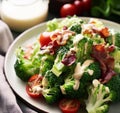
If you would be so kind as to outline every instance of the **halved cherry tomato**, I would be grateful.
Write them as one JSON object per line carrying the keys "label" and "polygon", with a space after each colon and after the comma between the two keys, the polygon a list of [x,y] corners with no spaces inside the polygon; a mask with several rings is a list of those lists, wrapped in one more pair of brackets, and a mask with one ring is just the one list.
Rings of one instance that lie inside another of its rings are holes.
{"label": "halved cherry tomato", "polygon": [[59,104],[59,107],[63,113],[77,113],[77,111],[78,111],[80,107],[80,103],[79,100],[73,99],[69,99],[65,98],[61,100]]}
{"label": "halved cherry tomato", "polygon": [[44,32],[40,34],[39,41],[42,47],[43,46],[47,46],[49,43],[50,41],[51,43],[50,34],[51,36],[51,32]]}
{"label": "halved cherry tomato", "polygon": [[66,3],[68,4],[64,4],[61,8],[60,11],[60,15],[61,17],[72,16],[76,14],[76,8],[74,4]]}
{"label": "halved cherry tomato", "polygon": [[41,86],[43,77],[37,74],[36,74],[31,77],[30,78],[28,81],[27,85],[26,86],[26,91],[28,95],[34,98],[37,98],[42,96],[42,92],[41,91],[37,91],[34,89],[35,87],[42,88],[42,84]]}

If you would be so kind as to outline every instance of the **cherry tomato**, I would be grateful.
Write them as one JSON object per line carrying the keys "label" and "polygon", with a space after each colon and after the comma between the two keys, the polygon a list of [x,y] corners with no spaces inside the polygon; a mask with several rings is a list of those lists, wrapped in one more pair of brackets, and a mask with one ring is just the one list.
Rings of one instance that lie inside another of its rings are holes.
{"label": "cherry tomato", "polygon": [[50,43],[48,42],[51,42],[50,36],[51,34],[51,32],[43,32],[45,33],[41,33],[39,39],[39,43],[40,41],[41,46],[46,46]]}
{"label": "cherry tomato", "polygon": [[82,5],[84,5],[83,1],[77,0],[75,0],[74,3],[74,4],[76,8],[76,14],[79,15],[83,14],[83,13],[84,9],[83,11],[84,6]]}
{"label": "cherry tomato", "polygon": [[30,78],[28,81],[27,85],[26,86],[26,91],[28,95],[34,98],[37,98],[42,96],[42,94],[39,90],[39,93],[38,91],[34,91],[33,88],[35,88],[37,85],[38,89],[39,87],[42,88],[41,84],[42,82],[43,77],[37,74],[36,74],[31,77]]}
{"label": "cherry tomato", "polygon": [[84,5],[84,11],[86,12],[90,12],[91,4],[91,0],[82,0],[82,1]]}
{"label": "cherry tomato", "polygon": [[59,104],[59,107],[63,113],[77,113],[78,109],[79,111],[80,106],[80,102],[78,100],[74,99],[67,99],[65,98],[61,100]]}
{"label": "cherry tomato", "polygon": [[64,4],[61,8],[60,11],[60,15],[61,17],[72,16],[76,14],[76,8],[74,4],[66,3],[68,4]]}

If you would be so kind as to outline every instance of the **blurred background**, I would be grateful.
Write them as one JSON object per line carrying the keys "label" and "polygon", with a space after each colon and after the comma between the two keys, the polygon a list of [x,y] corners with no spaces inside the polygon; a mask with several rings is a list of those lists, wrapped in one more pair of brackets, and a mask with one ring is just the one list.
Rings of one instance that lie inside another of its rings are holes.
{"label": "blurred background", "polygon": [[76,15],[80,17],[92,17],[106,19],[115,22],[120,23],[120,0],[78,0],[0,0],[0,12],[1,20],[3,20],[11,29],[14,34],[18,34],[29,28],[46,21],[50,20],[54,18],[62,18],[64,17]]}
{"label": "blurred background", "polygon": [[84,16],[95,17],[107,19],[112,21],[116,21],[116,22],[120,23],[120,0],[98,0],[100,1],[96,0],[50,0],[49,8],[49,12],[52,14],[53,14],[58,17],[63,17],[67,15],[71,15],[76,14],[78,16]]}

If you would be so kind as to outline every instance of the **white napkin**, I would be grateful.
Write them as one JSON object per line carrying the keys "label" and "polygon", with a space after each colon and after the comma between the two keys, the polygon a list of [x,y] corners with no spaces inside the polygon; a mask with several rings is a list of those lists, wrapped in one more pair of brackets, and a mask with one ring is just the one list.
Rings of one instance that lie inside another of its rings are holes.
{"label": "white napkin", "polygon": [[5,53],[7,50],[9,46],[12,42],[13,41],[13,37],[11,32],[7,24],[0,20],[0,52]]}
{"label": "white napkin", "polygon": [[[0,113],[38,113],[34,111],[26,106],[24,103],[20,102],[20,100],[17,100],[16,101],[16,97],[8,84],[6,80],[4,75],[3,70],[4,57],[0,55]],[[17,101],[20,103],[18,105]]]}
{"label": "white napkin", "polygon": [[5,78],[5,77],[3,70],[4,60],[4,56],[1,55],[1,53],[5,53],[9,47],[13,40],[13,38],[12,33],[11,33],[9,28],[5,23],[0,20],[0,113],[37,113],[37,112],[33,110],[28,107],[21,101],[17,98],[16,97],[14,93],[8,84],[8,83]]}

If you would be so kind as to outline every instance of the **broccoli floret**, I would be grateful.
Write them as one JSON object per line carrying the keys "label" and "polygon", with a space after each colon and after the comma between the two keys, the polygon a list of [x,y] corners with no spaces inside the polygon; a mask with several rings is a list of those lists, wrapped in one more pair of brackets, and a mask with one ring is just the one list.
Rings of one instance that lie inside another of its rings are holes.
{"label": "broccoli floret", "polygon": [[111,57],[112,55],[115,61],[114,65],[114,69],[116,73],[120,74],[120,48],[116,47],[114,51],[112,52],[111,53]]}
{"label": "broccoli floret", "polygon": [[106,40],[110,45],[114,45],[120,48],[120,33],[116,33],[113,35],[109,36]]}
{"label": "broccoli floret", "polygon": [[67,46],[64,46],[60,47],[57,53],[56,60],[55,58],[54,64],[51,70],[52,70],[53,73],[57,76],[58,76],[64,71],[65,67],[65,65],[61,62],[63,58],[64,58],[67,53],[69,49],[67,48],[65,47]]}
{"label": "broccoli floret", "polygon": [[43,95],[45,99],[47,102],[47,103],[51,104],[57,101],[58,101],[58,100],[61,96],[61,91],[59,86],[64,83],[64,78],[63,77],[65,76],[61,76],[57,77],[58,76],[54,75],[54,72],[53,74],[51,70],[50,70],[48,71],[47,71],[42,81],[43,88],[44,90],[43,91]]}
{"label": "broccoli floret", "polygon": [[14,65],[14,67],[16,74],[21,80],[26,81],[33,75],[36,74],[40,73],[39,72],[39,66],[41,65],[36,65],[31,62],[27,60],[21,61],[17,60]]}
{"label": "broccoli floret", "polygon": [[[76,35],[74,38],[73,42],[74,40],[74,44],[76,40],[76,45],[78,46],[76,46],[78,49],[76,53],[77,59],[79,61],[83,61],[89,58],[91,58],[90,53],[91,55],[92,49],[93,41],[88,38],[85,37],[80,35]],[[78,40],[79,38],[80,40]],[[82,38],[83,39],[81,39],[81,38]]]}
{"label": "broccoli floret", "polygon": [[75,83],[76,82],[75,79],[70,79],[68,78],[64,81],[66,82],[62,85],[60,87],[61,90],[63,95],[69,98],[79,98],[77,99],[82,98],[86,98],[87,96],[87,92],[85,86],[85,84],[81,82],[80,83],[79,87],[76,91],[76,89],[74,89]]}
{"label": "broccoli floret", "polygon": [[97,34],[91,38],[89,38],[93,41],[94,45],[97,44],[104,44],[105,42],[104,38],[101,38],[101,36]]}
{"label": "broccoli floret", "polygon": [[107,102],[111,102],[113,100],[114,96],[115,96],[113,92],[111,92],[109,88],[106,86],[102,84],[96,79],[95,80],[94,78],[93,83],[88,89],[88,99],[85,101],[86,105],[86,109],[88,113],[107,113],[109,109],[109,105],[108,105],[109,103]]}
{"label": "broccoli floret", "polygon": [[81,29],[81,23],[75,23],[71,26],[70,26],[69,30],[70,28],[70,30],[76,32],[74,33],[80,34],[81,32],[82,27]]}
{"label": "broccoli floret", "polygon": [[92,63],[87,67],[85,68],[85,72],[84,72],[82,77],[80,81],[88,83],[93,81],[95,79],[99,79],[101,75],[101,71],[100,64],[98,62],[94,62]]}
{"label": "broccoli floret", "polygon": [[41,56],[40,67],[40,73],[43,77],[46,73],[48,69],[49,71],[52,67],[54,62],[54,57],[53,56],[48,54],[43,54],[45,55]]}
{"label": "broccoli floret", "polygon": [[59,88],[55,87],[52,88],[44,89],[42,95],[43,93],[43,95],[45,99],[48,104],[52,104],[58,101],[61,96],[61,92]]}
{"label": "broccoli floret", "polygon": [[113,76],[111,80],[107,83],[106,82],[106,86],[108,86],[110,90],[115,92],[116,96],[115,97],[114,102],[120,102],[120,76],[118,75],[114,76]]}
{"label": "broccoli floret", "polygon": [[119,47],[120,49],[120,33],[116,33],[115,36],[115,46]]}
{"label": "broccoli floret", "polygon": [[[87,93],[86,88],[90,83],[91,85],[92,80],[95,79],[99,78],[101,75],[100,65],[96,62],[95,62],[92,60],[86,60],[82,65],[79,63],[77,63],[76,67],[74,67],[72,68],[76,70],[67,73],[68,75],[65,79],[65,83],[59,87],[61,87],[61,92],[62,90],[63,94],[71,98],[77,97],[78,98],[82,98],[80,97],[84,98],[87,97]],[[76,87],[76,81],[78,85],[77,86],[78,86],[76,90],[75,86]],[[78,78],[80,79],[77,79]]]}
{"label": "broccoli floret", "polygon": [[32,47],[34,51],[32,51],[32,54],[28,57],[30,58],[25,58],[24,55],[25,57],[25,53],[24,48],[19,47],[16,51],[17,60],[16,61],[14,65],[14,68],[17,76],[24,81],[26,81],[34,74],[38,74],[39,72],[40,62],[40,58],[37,54],[38,50],[39,52],[40,46],[38,43],[35,43]]}
{"label": "broccoli floret", "polygon": [[50,70],[46,72],[45,76],[44,76],[47,81],[46,85],[44,85],[48,88],[51,87],[58,87],[62,84],[64,83],[64,77],[66,76],[60,76],[58,77]]}

